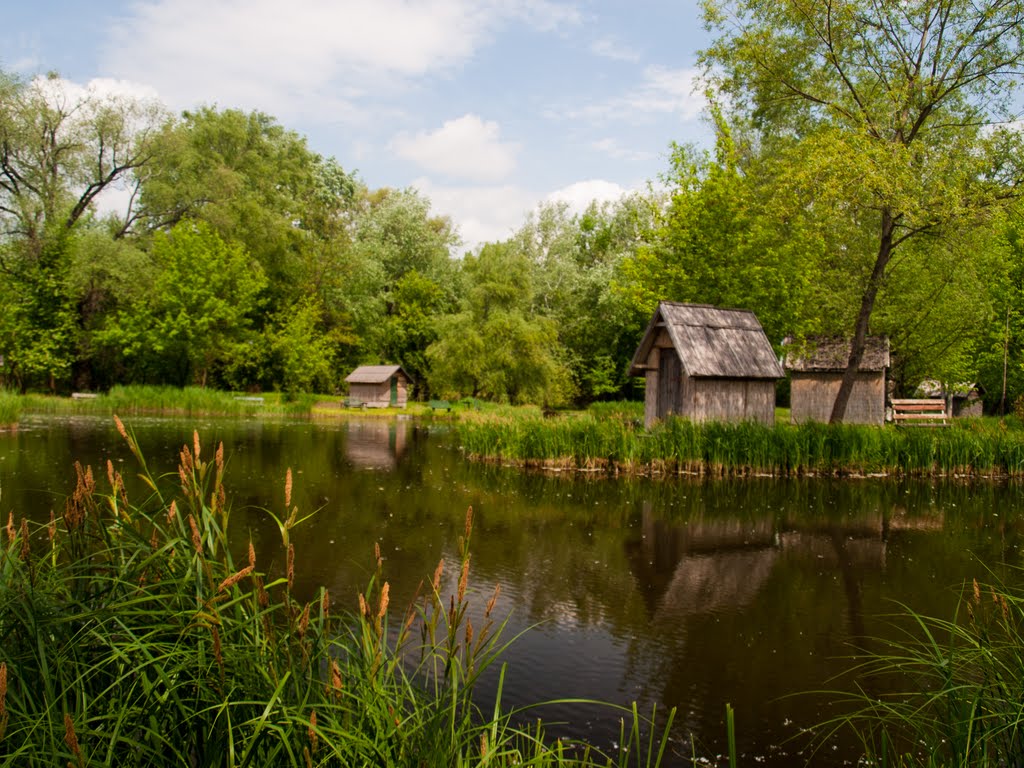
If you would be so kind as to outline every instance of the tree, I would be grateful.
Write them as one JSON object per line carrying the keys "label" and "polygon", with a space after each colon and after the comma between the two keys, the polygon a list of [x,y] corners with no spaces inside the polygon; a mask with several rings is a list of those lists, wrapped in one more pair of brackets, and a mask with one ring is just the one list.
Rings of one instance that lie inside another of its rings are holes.
{"label": "tree", "polygon": [[140,293],[135,301],[124,304],[105,327],[95,334],[97,344],[119,350],[136,380],[166,382],[181,386],[189,384],[206,385],[213,375],[221,374],[239,361],[250,358],[259,339],[251,327],[259,296],[265,285],[265,278],[261,269],[240,245],[227,243],[206,223],[184,221],[167,233],[156,232],[151,250],[153,281],[150,290]]}
{"label": "tree", "polygon": [[728,96],[737,114],[755,126],[765,142],[799,143],[803,163],[791,180],[817,190],[820,207],[874,229],[871,247],[848,254],[858,265],[858,305],[848,366],[833,408],[832,421],[842,420],[862,356],[876,300],[886,281],[892,261],[915,238],[983,223],[1019,191],[1019,135],[989,126],[1010,113],[1012,91],[1024,57],[1024,3],[1019,0],[910,0],[898,3],[837,0],[704,0],[705,19],[720,35],[702,55],[710,84]]}

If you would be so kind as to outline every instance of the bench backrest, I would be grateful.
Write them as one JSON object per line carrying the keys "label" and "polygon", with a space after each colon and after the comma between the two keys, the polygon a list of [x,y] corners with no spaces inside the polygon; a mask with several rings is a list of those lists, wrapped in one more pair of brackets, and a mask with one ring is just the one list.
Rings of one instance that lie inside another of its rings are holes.
{"label": "bench backrest", "polygon": [[900,399],[893,398],[891,402],[893,413],[893,419],[896,424],[927,426],[943,426],[948,424],[949,414],[947,413],[945,400],[940,398],[922,398]]}

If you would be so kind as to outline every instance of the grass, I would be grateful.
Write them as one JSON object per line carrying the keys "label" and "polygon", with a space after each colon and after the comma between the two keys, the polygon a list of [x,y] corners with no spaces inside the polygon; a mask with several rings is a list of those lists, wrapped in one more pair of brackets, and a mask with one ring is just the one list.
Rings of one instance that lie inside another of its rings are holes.
{"label": "grass", "polygon": [[4,389],[0,389],[0,427],[8,427],[16,425],[19,420],[23,404],[22,398],[15,393]]}
{"label": "grass", "polygon": [[642,404],[597,404],[584,413],[545,418],[526,412],[487,412],[462,415],[455,429],[461,448],[471,457],[539,467],[634,473],[688,473],[726,475],[763,474],[778,476],[821,475],[956,475],[1019,476],[1024,474],[1024,431],[995,420],[963,420],[946,429],[903,428],[819,423],[763,425],[749,422],[730,424],[711,422],[700,424],[672,418],[648,430],[642,429]]}
{"label": "grass", "polygon": [[[393,608],[379,550],[355,612],[339,611],[324,588],[304,602],[293,589],[295,568],[302,563],[290,535],[303,518],[291,502],[292,472],[285,472],[281,507],[267,512],[277,524],[285,562],[270,569],[251,541],[239,549],[231,534],[231,507],[224,485],[224,446],[209,454],[198,437],[182,449],[176,475],[152,477],[132,435],[117,419],[118,428],[135,456],[149,496],[129,500],[120,474],[109,461],[103,478],[76,464],[76,488],[60,515],[41,525],[11,514],[0,536],[0,744],[0,766],[196,765],[271,766],[657,766],[663,761],[673,713],[656,729],[634,709],[614,712],[623,722],[621,741],[608,755],[589,745],[547,740],[544,727],[523,710],[507,711],[501,704],[502,668],[494,701],[478,706],[476,688],[483,672],[500,666],[503,624],[494,614],[497,591],[473,626],[468,601],[473,524],[470,510],[453,562],[442,561],[407,611]],[[449,567],[459,576],[453,595],[441,595],[442,571]]]}
{"label": "grass", "polygon": [[999,583],[983,586],[975,580],[966,590],[956,616],[950,620],[923,616],[906,608],[892,620],[897,630],[896,641],[876,641],[881,649],[862,656],[855,671],[862,684],[854,695],[834,693],[853,713],[822,724],[816,731],[824,742],[838,729],[851,728],[864,747],[864,764],[886,768],[987,768],[1024,765],[1024,595]]}

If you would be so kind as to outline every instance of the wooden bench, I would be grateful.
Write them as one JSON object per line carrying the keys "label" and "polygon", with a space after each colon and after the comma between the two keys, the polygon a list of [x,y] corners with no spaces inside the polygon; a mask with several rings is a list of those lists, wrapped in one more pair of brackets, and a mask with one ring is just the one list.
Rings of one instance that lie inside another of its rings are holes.
{"label": "wooden bench", "polygon": [[429,406],[432,411],[438,411],[442,410],[447,412],[451,410],[451,405],[448,401],[444,400],[429,400]]}
{"label": "wooden bench", "polygon": [[918,398],[910,399],[892,399],[891,401],[894,423],[898,426],[917,426],[938,427],[950,425],[949,416],[946,410],[946,403],[944,399],[938,398],[928,399]]}
{"label": "wooden bench", "polygon": [[367,407],[366,403],[358,398],[352,397],[345,397],[342,402],[343,407],[348,408],[357,408],[364,409]]}

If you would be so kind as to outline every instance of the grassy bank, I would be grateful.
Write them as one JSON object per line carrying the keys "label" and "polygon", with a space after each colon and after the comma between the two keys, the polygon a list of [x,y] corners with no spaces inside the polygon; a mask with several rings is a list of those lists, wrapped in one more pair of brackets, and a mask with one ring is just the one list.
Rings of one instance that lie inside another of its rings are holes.
{"label": "grassy bank", "polygon": [[642,404],[601,404],[584,413],[544,418],[529,412],[511,415],[465,414],[455,426],[460,445],[469,456],[531,466],[632,473],[765,474],[780,476],[857,474],[1021,476],[1024,472],[1024,431],[998,422],[965,421],[940,429],[818,424],[764,426],[752,423],[729,424],[713,423],[697,424],[673,418],[648,430],[642,428]]}
{"label": "grassy bank", "polygon": [[[298,554],[290,536],[301,515],[291,504],[292,474],[286,471],[276,520],[286,561],[271,569],[252,544],[229,546],[231,507],[223,482],[223,447],[212,453],[198,439],[182,449],[173,487],[148,473],[133,437],[117,422],[152,493],[142,500],[128,499],[120,474],[109,461],[101,477],[76,465],[77,487],[60,516],[38,526],[11,513],[0,540],[0,765],[16,766],[187,765],[444,767],[464,765],[523,766],[658,766],[672,720],[654,735],[635,710],[609,714],[624,721],[620,743],[606,756],[591,747],[547,740],[543,726],[525,712],[504,710],[500,697],[480,708],[473,693],[483,672],[500,662],[502,624],[493,613],[496,591],[477,627],[469,621],[471,513],[452,563],[443,562],[409,609],[392,608],[379,550],[357,608],[341,611],[324,588],[305,602],[292,589]],[[440,594],[443,567],[460,574],[453,595]]]}
{"label": "grassy bank", "polygon": [[0,389],[0,428],[5,427],[9,427],[17,424],[19,420],[23,405],[23,399],[16,394],[4,389]]}

